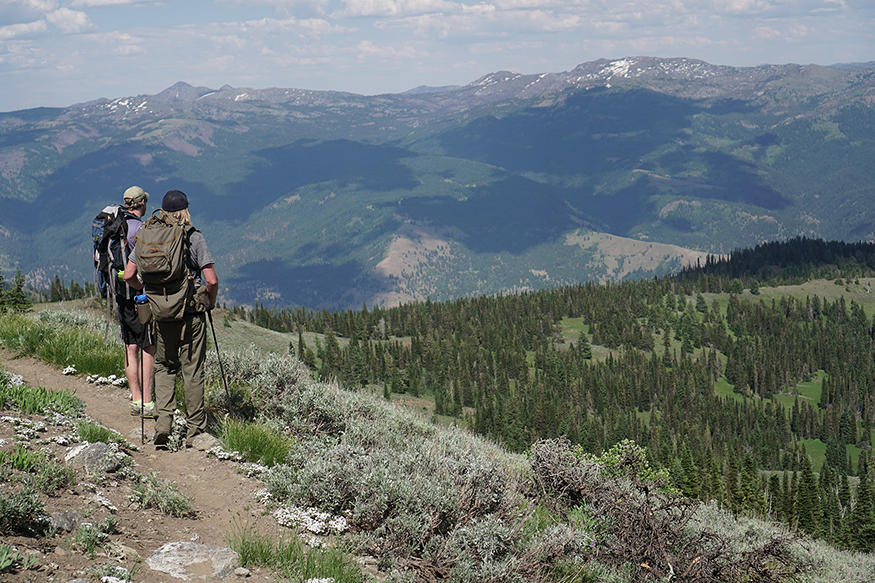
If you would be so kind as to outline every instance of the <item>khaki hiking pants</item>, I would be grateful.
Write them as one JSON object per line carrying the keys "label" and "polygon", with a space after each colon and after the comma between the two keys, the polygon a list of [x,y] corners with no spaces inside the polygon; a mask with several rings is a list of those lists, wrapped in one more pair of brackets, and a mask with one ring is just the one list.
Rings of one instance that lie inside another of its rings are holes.
{"label": "khaki hiking pants", "polygon": [[176,407],[175,392],[175,381],[177,373],[181,370],[184,383],[187,427],[187,440],[206,431],[206,416],[204,410],[204,387],[207,334],[206,314],[200,313],[191,313],[185,315],[182,321],[159,321],[155,323],[157,346],[155,358],[155,399],[158,416],[155,428],[157,433],[171,433],[174,412]]}

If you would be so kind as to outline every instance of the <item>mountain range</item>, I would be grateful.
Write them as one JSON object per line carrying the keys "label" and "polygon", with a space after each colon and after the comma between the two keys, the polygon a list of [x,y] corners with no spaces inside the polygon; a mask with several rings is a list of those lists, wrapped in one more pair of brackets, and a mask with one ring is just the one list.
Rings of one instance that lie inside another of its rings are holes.
{"label": "mountain range", "polygon": [[30,284],[46,286],[55,275],[80,281],[92,280],[90,228],[93,217],[134,183],[151,193],[150,210],[159,208],[162,194],[173,187],[188,193],[195,225],[204,233],[216,262],[223,302],[337,309],[527,290],[589,280],[608,281],[664,275],[714,254],[797,236],[851,241],[875,239],[875,63],[830,66],[771,65],[737,68],[681,58],[630,57],[584,63],[568,72],[528,75],[499,71],[461,87],[421,87],[402,93],[370,96],[298,89],[205,88],[180,82],[158,94],[100,100],[58,108],[37,108],[0,114],[0,271],[22,270]]}

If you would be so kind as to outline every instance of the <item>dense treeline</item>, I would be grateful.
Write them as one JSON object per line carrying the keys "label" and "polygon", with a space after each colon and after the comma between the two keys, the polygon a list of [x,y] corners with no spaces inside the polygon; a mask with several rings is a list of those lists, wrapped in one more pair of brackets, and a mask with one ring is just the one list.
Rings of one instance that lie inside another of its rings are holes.
{"label": "dense treeline", "polygon": [[798,284],[811,279],[853,278],[875,271],[875,243],[865,242],[853,243],[798,237],[788,241],[763,243],[753,248],[735,250],[727,257],[708,256],[704,265],[691,266],[683,270],[677,278],[697,281],[700,290],[715,292],[733,291],[740,284],[744,287],[766,282],[770,285]]}
{"label": "dense treeline", "polygon": [[[385,393],[426,394],[434,398],[436,413],[462,419],[473,429],[521,451],[538,439],[564,436],[596,455],[626,438],[645,446],[653,463],[671,470],[680,489],[691,497],[717,501],[735,511],[781,520],[847,548],[875,550],[875,512],[872,501],[875,466],[870,455],[875,414],[875,324],[857,302],[813,296],[762,301],[756,297],[764,270],[792,278],[828,275],[855,278],[872,274],[872,246],[797,240],[765,245],[686,271],[678,277],[600,285],[590,283],[519,294],[408,304],[393,308],[338,312],[270,310],[260,305],[248,316],[260,325],[298,333],[297,354],[324,378],[339,377],[348,386],[381,385]],[[559,335],[563,324],[578,323],[579,335],[569,344]],[[806,447],[825,446],[825,463],[815,468]],[[799,393],[799,383],[822,383],[819,399]],[[310,347],[303,341],[303,331],[321,333],[323,340]]]}

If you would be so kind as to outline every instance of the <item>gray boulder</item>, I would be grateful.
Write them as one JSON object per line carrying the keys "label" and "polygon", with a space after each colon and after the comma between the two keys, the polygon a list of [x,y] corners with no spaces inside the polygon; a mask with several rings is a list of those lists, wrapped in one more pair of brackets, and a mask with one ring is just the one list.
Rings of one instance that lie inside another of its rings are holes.
{"label": "gray boulder", "polygon": [[100,474],[106,472],[114,472],[120,468],[121,463],[116,454],[108,444],[101,442],[95,443],[86,443],[75,446],[70,449],[65,456],[65,461],[69,464],[77,466],[82,466],[89,474],[94,475]]}
{"label": "gray boulder", "polygon": [[166,573],[176,578],[184,580],[200,579],[209,580],[223,579],[233,572],[240,562],[240,556],[230,548],[221,548],[189,542],[171,542],[162,546],[146,559],[145,563],[150,569]]}
{"label": "gray boulder", "polygon": [[195,436],[192,441],[192,447],[200,451],[205,451],[217,446],[221,446],[221,442],[215,437],[207,433],[202,433]]}

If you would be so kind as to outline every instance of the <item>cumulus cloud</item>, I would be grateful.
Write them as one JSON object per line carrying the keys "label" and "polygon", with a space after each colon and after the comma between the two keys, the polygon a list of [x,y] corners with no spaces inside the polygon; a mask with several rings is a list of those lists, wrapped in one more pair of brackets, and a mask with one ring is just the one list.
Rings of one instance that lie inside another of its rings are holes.
{"label": "cumulus cloud", "polygon": [[0,27],[0,40],[23,39],[36,37],[46,33],[48,29],[47,25],[43,20],[20,24],[14,24]]}
{"label": "cumulus cloud", "polygon": [[61,8],[47,15],[47,20],[65,34],[70,34],[84,32],[95,28],[89,17],[83,12],[71,10],[67,8]]}
{"label": "cumulus cloud", "polygon": [[36,20],[40,19],[46,13],[56,10],[59,3],[55,0],[0,0],[0,28],[10,25],[19,24],[29,24]]}

